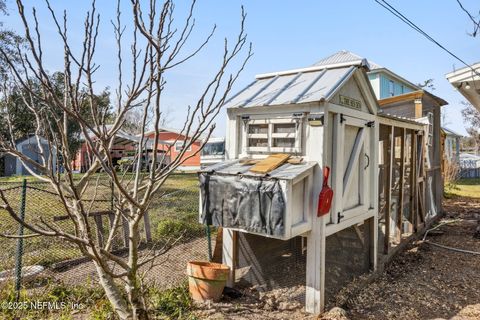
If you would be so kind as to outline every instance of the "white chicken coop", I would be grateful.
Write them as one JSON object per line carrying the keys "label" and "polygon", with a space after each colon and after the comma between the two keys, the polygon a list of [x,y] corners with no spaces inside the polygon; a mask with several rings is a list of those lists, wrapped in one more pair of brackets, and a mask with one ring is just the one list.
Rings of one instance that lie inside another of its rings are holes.
{"label": "white chicken coop", "polygon": [[[354,61],[338,62],[305,68],[257,75],[255,81],[231,98],[226,104],[228,119],[226,142],[226,161],[209,167],[200,173],[201,195],[200,222],[207,224],[223,227],[223,262],[231,267],[230,285],[234,284],[238,261],[243,249],[239,247],[238,234],[252,234],[256,236],[253,246],[265,246],[264,254],[257,254],[255,261],[269,254],[268,239],[278,239],[284,242],[294,238],[302,239],[301,249],[306,253],[304,278],[306,311],[316,313],[323,311],[325,292],[325,270],[326,238],[353,226],[365,225],[369,267],[375,270],[377,262],[378,231],[390,230],[390,223],[384,223],[384,227],[379,227],[379,159],[390,159],[379,155],[379,129],[381,125],[399,126],[411,133],[414,138],[422,136],[423,125],[414,121],[405,121],[392,117],[381,117],[377,115],[379,107],[366,73],[369,66],[365,58]],[[244,159],[262,159],[277,153],[292,155],[303,160],[297,164],[287,163],[266,174],[250,172],[252,165]],[[318,199],[322,188],[324,167],[331,167],[330,185],[334,192],[332,205],[329,213],[321,216],[317,215]],[[386,140],[394,141],[396,135],[393,130]],[[391,221],[388,208],[385,220]],[[392,171],[387,171],[390,175],[389,187],[392,182]],[[385,148],[395,148],[393,142]],[[386,232],[386,238],[390,240],[390,234]]]}

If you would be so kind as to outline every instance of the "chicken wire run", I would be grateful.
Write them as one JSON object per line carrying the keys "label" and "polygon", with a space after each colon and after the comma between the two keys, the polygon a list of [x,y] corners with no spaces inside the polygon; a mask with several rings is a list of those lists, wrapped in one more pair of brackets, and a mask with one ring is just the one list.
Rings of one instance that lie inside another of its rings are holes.
{"label": "chicken wire run", "polygon": [[[164,245],[169,239],[178,238],[165,254],[160,256],[150,264],[143,267],[139,272],[146,272],[144,281],[147,286],[155,286],[161,290],[181,285],[185,280],[185,266],[190,259],[204,260],[208,259],[209,248],[205,228],[197,223],[198,207],[198,189],[193,186],[175,188],[169,187],[162,191],[162,196],[157,198],[149,208],[149,217],[151,238],[148,242],[144,232],[140,253],[140,259],[151,255]],[[98,283],[95,267],[81,252],[76,245],[51,237],[39,236],[24,239],[21,255],[24,266],[40,265],[46,269],[35,279],[24,279],[21,286],[27,290],[52,281],[72,286],[88,284],[94,286]],[[65,230],[71,230],[73,226],[70,219],[57,219],[65,216],[65,211],[59,198],[48,183],[28,181],[26,191],[25,221],[38,223],[40,217],[45,221],[52,221]],[[96,191],[86,191],[85,200],[92,199],[90,211],[108,212],[112,207],[111,184],[100,182],[96,187]],[[0,237],[0,271],[12,270],[15,268],[18,239]],[[0,182],[0,189],[16,212],[20,212],[22,182]],[[20,225],[10,217],[6,211],[0,209],[0,233],[6,235],[16,235]],[[122,232],[118,232],[115,236],[112,252],[121,257],[127,257]],[[108,214],[100,216],[104,237],[109,233],[109,223]],[[92,231],[98,238],[96,217],[90,217]],[[7,284],[15,279],[10,278],[0,284],[0,290],[5,289]],[[217,230],[213,228],[209,231],[215,236]],[[31,234],[29,230],[24,230],[25,235]]]}

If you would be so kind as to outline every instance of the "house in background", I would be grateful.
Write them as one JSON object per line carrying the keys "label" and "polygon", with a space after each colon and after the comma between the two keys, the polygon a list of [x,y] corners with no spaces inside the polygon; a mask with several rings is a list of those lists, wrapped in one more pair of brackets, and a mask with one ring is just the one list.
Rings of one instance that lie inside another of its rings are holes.
{"label": "house in background", "polygon": [[452,130],[442,126],[442,135],[444,155],[444,160],[453,163],[458,163],[460,156],[460,140],[462,136]]}
{"label": "house in background", "polygon": [[[182,150],[184,141],[190,139],[178,130],[169,128],[159,128],[159,139],[165,142],[163,149],[164,150],[168,149],[167,145],[171,145],[169,155],[172,162],[178,155]],[[185,153],[181,159],[186,161],[178,168],[178,170],[185,171],[192,171],[199,170],[201,161],[200,148],[202,144],[202,140],[197,140],[191,145]],[[155,131],[150,131],[145,133],[145,136],[153,140],[155,135]]]}
{"label": "house in background", "polygon": [[202,168],[218,163],[225,161],[225,137],[215,138],[210,137],[208,141],[204,141],[205,145],[201,152],[201,166]]}
{"label": "house in background", "polygon": [[463,178],[480,178],[480,156],[475,155],[467,153],[462,153],[459,155],[460,173],[460,177]]}
{"label": "house in background", "polygon": [[459,69],[447,74],[446,77],[453,87],[461,93],[476,109],[480,111],[480,61],[470,66]]}
{"label": "house in background", "polygon": [[[141,142],[139,137],[125,132],[119,129],[114,138],[114,142],[110,152],[113,164],[117,165],[121,159],[129,159],[133,161],[139,143]],[[91,163],[91,153],[87,144],[84,141],[78,151],[72,165],[74,170],[78,172],[86,172],[90,167]],[[160,140],[158,150],[156,155],[159,166],[165,165],[170,162],[170,156],[164,156],[165,152],[169,145],[167,141]],[[143,165],[145,166],[153,160],[153,147],[152,142],[148,138],[144,143],[142,157]]]}
{"label": "house in background", "polygon": [[[52,156],[53,167],[56,168],[57,160],[57,153],[55,147],[50,155],[48,141],[42,137],[38,137],[34,135],[28,135],[30,136],[16,140],[15,142],[17,150],[36,162],[39,163],[43,162],[42,156],[38,144],[38,139],[40,143],[47,161]],[[31,174],[18,158],[8,154],[3,154],[3,176],[24,175],[29,175]],[[33,165],[27,165],[29,169],[38,174],[40,173]]]}

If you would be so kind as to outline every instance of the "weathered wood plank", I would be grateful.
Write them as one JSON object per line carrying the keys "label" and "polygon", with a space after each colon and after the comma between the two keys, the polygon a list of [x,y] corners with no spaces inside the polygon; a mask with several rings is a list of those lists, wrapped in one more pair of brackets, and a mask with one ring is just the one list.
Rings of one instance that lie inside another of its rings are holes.
{"label": "weathered wood plank", "polygon": [[397,242],[400,243],[402,238],[403,226],[402,227],[403,221],[404,202],[403,204],[404,197],[404,190],[405,168],[405,164],[406,160],[405,156],[406,142],[406,132],[405,128],[401,128],[401,144],[400,165],[399,198],[399,206],[398,206],[396,223],[397,227]]}
{"label": "weathered wood plank", "polygon": [[412,130],[411,135],[411,147],[410,145],[411,150],[410,167],[410,197],[409,202],[410,200],[410,211],[409,220],[411,224],[411,232],[416,232],[416,218],[415,220],[416,212],[416,188],[417,184],[416,175],[416,158],[417,138],[416,134],[414,130]]}
{"label": "weathered wood plank", "polygon": [[350,186],[352,182],[351,176],[353,171],[356,167],[359,161],[360,154],[364,143],[365,130],[362,128],[360,128],[357,134],[354,144],[353,149],[348,161],[343,179],[343,197]]}
{"label": "weathered wood plank", "polygon": [[388,254],[389,249],[390,245],[390,237],[391,229],[390,231],[391,207],[391,199],[392,179],[393,169],[394,147],[395,143],[394,136],[394,128],[393,125],[390,129],[389,137],[387,141],[388,146],[385,163],[388,163],[387,177],[386,190],[386,198],[385,221],[385,225],[384,248],[384,254]]}

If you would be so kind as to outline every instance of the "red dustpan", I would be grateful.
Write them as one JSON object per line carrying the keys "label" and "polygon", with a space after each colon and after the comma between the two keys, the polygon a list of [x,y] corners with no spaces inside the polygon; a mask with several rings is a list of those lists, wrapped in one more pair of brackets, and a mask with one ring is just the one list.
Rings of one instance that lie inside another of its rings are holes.
{"label": "red dustpan", "polygon": [[330,210],[333,197],[333,191],[328,185],[328,180],[330,171],[330,167],[325,167],[323,171],[323,184],[322,189],[319,195],[318,207],[317,214],[319,217],[328,213]]}

